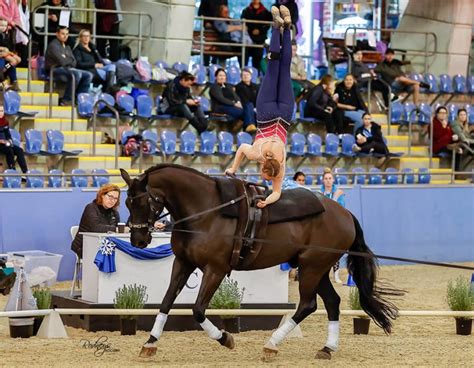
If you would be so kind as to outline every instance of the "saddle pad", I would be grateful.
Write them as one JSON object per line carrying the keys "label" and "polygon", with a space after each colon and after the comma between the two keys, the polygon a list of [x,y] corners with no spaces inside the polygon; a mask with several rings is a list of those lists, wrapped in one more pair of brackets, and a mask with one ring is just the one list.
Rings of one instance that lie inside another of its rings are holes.
{"label": "saddle pad", "polygon": [[[295,221],[307,217],[319,214],[325,211],[324,207],[319,198],[320,195],[304,188],[296,188],[282,191],[282,195],[278,201],[264,208],[268,213],[268,224],[284,222]],[[222,204],[238,197],[236,185],[239,185],[239,180],[224,178],[215,178]],[[238,209],[242,202],[226,207],[220,210],[222,215],[226,217],[239,218],[239,213]]]}

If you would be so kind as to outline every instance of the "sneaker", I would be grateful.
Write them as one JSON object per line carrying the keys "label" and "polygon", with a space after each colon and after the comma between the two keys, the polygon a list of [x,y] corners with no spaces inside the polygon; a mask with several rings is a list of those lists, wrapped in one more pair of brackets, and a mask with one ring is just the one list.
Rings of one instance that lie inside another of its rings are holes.
{"label": "sneaker", "polygon": [[252,134],[250,133],[255,133],[257,130],[257,128],[255,124],[251,124],[249,125],[245,128],[245,132],[249,133]]}
{"label": "sneaker", "polygon": [[430,85],[428,83],[424,82],[420,82],[420,86],[421,88],[430,89]]}
{"label": "sneaker", "polygon": [[391,96],[391,102],[393,103],[398,101],[402,99],[397,95],[393,94]]}
{"label": "sneaker", "polygon": [[58,102],[58,105],[61,106],[70,106],[72,105],[72,101],[70,100],[66,100],[62,98],[60,98]]}

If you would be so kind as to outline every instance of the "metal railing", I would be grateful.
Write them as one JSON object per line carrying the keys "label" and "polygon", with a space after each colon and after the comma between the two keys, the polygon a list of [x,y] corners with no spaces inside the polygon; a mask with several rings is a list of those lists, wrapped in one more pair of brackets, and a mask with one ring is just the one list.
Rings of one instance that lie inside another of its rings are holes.
{"label": "metal railing", "polygon": [[[93,13],[92,32],[91,32],[94,42],[98,39],[112,39],[121,40],[138,41],[138,56],[141,56],[142,43],[147,40],[151,40],[152,34],[151,35],[153,19],[151,15],[143,12],[125,11],[110,10],[91,8],[59,7],[44,5],[35,8],[31,13],[32,25],[29,39],[28,54],[28,60],[31,60],[32,54],[32,31],[36,34],[44,37],[44,53],[46,52],[48,36],[53,36],[56,34],[48,29],[48,16],[50,10],[63,10],[79,12]],[[107,35],[97,35],[97,18],[95,15],[98,13],[109,13],[127,15],[138,16],[138,35],[121,35],[117,36]],[[44,29],[42,32],[40,27],[35,26],[35,15],[44,13],[37,13],[39,9],[44,10],[45,21],[44,19]],[[32,75],[31,64],[29,61],[28,66],[28,80],[27,89],[29,93],[31,90],[31,81]],[[142,31],[143,25],[143,18],[148,18],[149,22],[149,27],[148,34],[144,35]],[[70,34],[70,36],[76,36],[79,34]]]}
{"label": "metal railing", "polygon": [[100,99],[96,101],[93,107],[92,124],[93,132],[92,153],[94,157],[96,154],[96,134],[97,128],[96,123],[98,110],[100,104],[103,104],[110,109],[114,114],[116,123],[115,128],[115,169],[118,169],[118,159],[120,155],[120,151],[119,140],[120,140],[119,133],[119,128],[120,118],[118,110],[113,106],[109,104],[104,99]]}
{"label": "metal railing", "polygon": [[[75,76],[73,72],[67,68],[63,67],[66,71],[70,73],[71,81],[65,83],[71,83],[71,130],[74,130],[75,114],[75,100],[76,84],[76,80]],[[53,65],[50,69],[49,84],[49,118],[53,118],[52,114],[53,110],[52,102],[54,79],[54,70],[57,66]]]}
{"label": "metal railing", "polygon": [[[391,108],[392,104],[391,101],[392,89],[390,85],[381,79],[377,79],[387,87],[389,92],[388,91],[389,96],[387,110],[387,131],[389,136],[391,133]],[[367,92],[368,96],[367,100],[368,106],[368,111],[371,112],[371,101],[372,87],[371,89],[373,78],[370,78],[368,82],[368,90]],[[409,148],[409,154],[410,152],[410,146]]]}

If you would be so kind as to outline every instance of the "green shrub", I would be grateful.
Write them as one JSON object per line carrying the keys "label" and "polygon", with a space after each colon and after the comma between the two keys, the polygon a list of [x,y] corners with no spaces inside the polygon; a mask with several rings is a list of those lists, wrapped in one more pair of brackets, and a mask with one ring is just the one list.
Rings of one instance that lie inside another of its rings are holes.
{"label": "green shrub", "polygon": [[[148,299],[148,295],[146,293],[146,286],[142,285],[132,284],[134,285],[125,285],[121,288],[115,291],[114,306],[117,309],[143,309],[144,305]],[[126,319],[136,319],[136,316],[121,316],[121,318]]]}
{"label": "green shrub", "polygon": [[360,304],[360,297],[359,292],[357,287],[350,287],[349,296],[349,306],[351,310],[362,310],[362,308]]}
{"label": "green shrub", "polygon": [[464,278],[460,275],[456,280],[448,282],[446,300],[450,309],[453,311],[469,311],[474,310],[474,293],[471,292],[471,287],[469,279]]}
{"label": "green shrub", "polygon": [[[214,309],[240,309],[242,298],[243,300],[244,288],[240,290],[237,281],[231,280],[232,279],[225,277],[222,282],[210,301],[209,308]],[[223,318],[232,318],[232,316],[223,316]]]}
{"label": "green shrub", "polygon": [[51,305],[52,296],[50,290],[47,288],[34,288],[32,291],[33,296],[36,300],[37,308],[40,309],[50,309]]}

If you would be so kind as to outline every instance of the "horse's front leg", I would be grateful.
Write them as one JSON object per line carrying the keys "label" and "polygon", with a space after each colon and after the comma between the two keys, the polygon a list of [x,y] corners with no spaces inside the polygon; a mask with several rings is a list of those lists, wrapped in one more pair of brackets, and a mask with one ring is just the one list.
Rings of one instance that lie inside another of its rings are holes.
{"label": "horse's front leg", "polygon": [[198,296],[195,304],[193,308],[193,314],[195,319],[207,333],[210,338],[218,341],[222,345],[230,349],[234,349],[234,341],[232,335],[225,331],[220,331],[210,320],[206,318],[205,313],[211,299],[225,275],[225,273],[212,270],[206,269],[204,273]]}
{"label": "horse's front leg", "polygon": [[175,300],[185,285],[190,275],[195,269],[195,267],[184,260],[176,257],[174,261],[172,271],[170,283],[166,293],[161,303],[160,312],[157,316],[149,338],[142,348],[139,356],[144,357],[149,357],[155,355],[157,350],[156,343],[159,339],[163,331],[164,326],[167,320],[169,311],[171,308]]}

